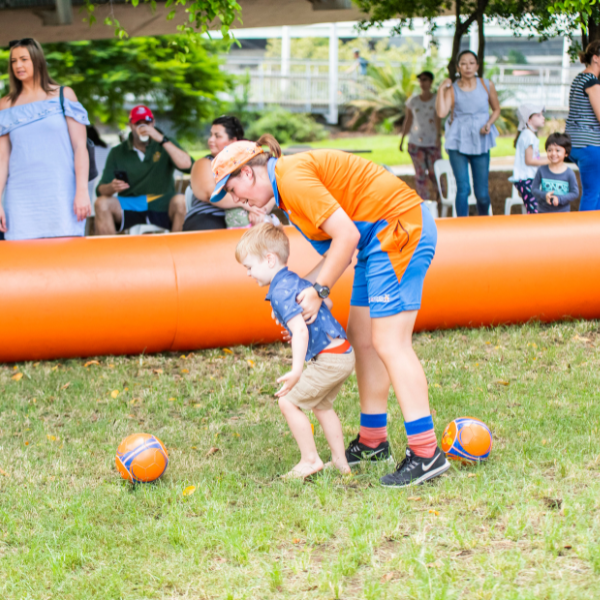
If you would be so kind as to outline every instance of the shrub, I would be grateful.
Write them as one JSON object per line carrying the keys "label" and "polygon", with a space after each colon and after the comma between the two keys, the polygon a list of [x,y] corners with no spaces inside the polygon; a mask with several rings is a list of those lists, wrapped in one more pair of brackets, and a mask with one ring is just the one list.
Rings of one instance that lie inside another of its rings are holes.
{"label": "shrub", "polygon": [[277,107],[263,112],[261,116],[247,127],[246,133],[249,139],[258,139],[263,133],[271,133],[281,144],[288,144],[294,142],[309,142],[321,140],[327,138],[327,132],[324,126],[314,120],[309,114],[293,113],[280,107]]}

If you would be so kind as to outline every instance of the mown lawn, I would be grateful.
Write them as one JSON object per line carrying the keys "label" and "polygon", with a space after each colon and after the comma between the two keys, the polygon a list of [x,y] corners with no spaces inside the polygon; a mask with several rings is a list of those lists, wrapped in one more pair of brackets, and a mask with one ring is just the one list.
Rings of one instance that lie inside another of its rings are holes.
{"label": "mown lawn", "polygon": [[[399,145],[400,137],[395,135],[375,135],[363,137],[347,137],[302,144],[314,148],[331,148],[349,150],[372,150],[372,152],[359,155],[381,164],[385,164],[389,166],[408,165],[413,164],[407,151],[407,141],[405,141],[404,152],[399,152]],[[492,157],[514,156],[514,136],[496,138],[497,145],[491,152]],[[206,150],[195,146],[190,151],[195,160],[208,154]],[[541,139],[540,146],[543,150],[545,139]],[[297,144],[288,144],[285,148]],[[445,151],[443,156],[447,158]]]}
{"label": "mown lawn", "polygon": [[[0,597],[4,600],[285,599],[578,600],[600,598],[600,322],[564,324],[418,334],[414,340],[429,380],[437,433],[453,418],[471,414],[490,424],[496,444],[486,465],[454,468],[432,484],[404,491],[382,489],[377,482],[389,465],[361,468],[349,479],[329,472],[305,484],[278,480],[297,460],[297,450],[273,399],[276,377],[290,366],[289,348],[280,345],[157,356],[98,358],[98,365],[75,360],[0,366]],[[122,437],[140,430],[155,433],[169,448],[171,462],[165,476],[156,484],[133,486],[120,479],[114,466],[114,452]],[[359,413],[356,381],[351,377],[337,403],[347,439],[357,432]],[[402,419],[395,400],[390,398],[390,430],[396,458],[404,448]],[[316,427],[317,443],[327,457],[325,440]],[[188,486],[196,486],[193,495],[182,495]]]}

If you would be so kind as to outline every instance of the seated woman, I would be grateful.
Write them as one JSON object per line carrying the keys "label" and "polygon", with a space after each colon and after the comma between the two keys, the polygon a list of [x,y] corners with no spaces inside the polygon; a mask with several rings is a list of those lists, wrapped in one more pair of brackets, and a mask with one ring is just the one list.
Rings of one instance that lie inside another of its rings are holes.
{"label": "seated woman", "polygon": [[240,122],[236,117],[224,115],[214,120],[211,127],[211,131],[208,143],[210,154],[194,163],[192,170],[190,183],[194,197],[192,206],[188,212],[183,227],[183,231],[194,231],[242,227],[247,227],[251,224],[262,222],[270,206],[267,210],[260,208],[252,208],[245,205],[241,208],[227,195],[219,202],[211,204],[210,198],[215,186],[215,181],[211,167],[211,162],[215,156],[231,143],[244,139],[244,130]]}

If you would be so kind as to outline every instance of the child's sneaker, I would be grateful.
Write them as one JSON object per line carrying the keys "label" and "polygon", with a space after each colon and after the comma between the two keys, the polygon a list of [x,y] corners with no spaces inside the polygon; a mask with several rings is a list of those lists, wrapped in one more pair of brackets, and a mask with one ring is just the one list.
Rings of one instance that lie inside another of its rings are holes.
{"label": "child's sneaker", "polygon": [[425,458],[414,455],[410,448],[407,448],[405,458],[397,467],[396,471],[381,478],[380,481],[383,486],[397,488],[419,485],[446,472],[451,467],[445,455],[438,447],[433,457],[429,458]]}
{"label": "child's sneaker", "polygon": [[363,460],[376,462],[377,461],[385,461],[391,458],[389,443],[386,441],[379,444],[376,448],[372,448],[359,442],[359,437],[357,436],[349,445],[345,452],[346,458],[349,466],[354,466],[358,464]]}

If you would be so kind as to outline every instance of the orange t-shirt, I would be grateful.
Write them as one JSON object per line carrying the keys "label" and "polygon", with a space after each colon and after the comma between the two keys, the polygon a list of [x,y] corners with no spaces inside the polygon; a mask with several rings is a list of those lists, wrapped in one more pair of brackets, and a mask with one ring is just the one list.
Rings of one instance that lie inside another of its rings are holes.
{"label": "orange t-shirt", "polygon": [[[382,221],[390,221],[420,205],[423,200],[402,181],[379,165],[350,153],[334,150],[316,150],[291,156],[279,158],[275,166],[275,176],[280,197],[280,206],[289,216],[293,224],[312,242],[329,241],[330,237],[319,228],[340,206],[357,226],[361,234],[361,241],[370,236],[374,226]],[[326,250],[325,245],[313,244],[320,253]]]}

